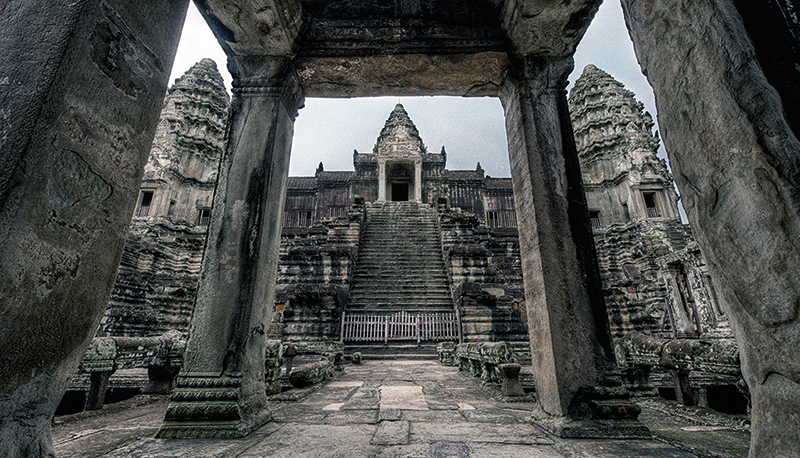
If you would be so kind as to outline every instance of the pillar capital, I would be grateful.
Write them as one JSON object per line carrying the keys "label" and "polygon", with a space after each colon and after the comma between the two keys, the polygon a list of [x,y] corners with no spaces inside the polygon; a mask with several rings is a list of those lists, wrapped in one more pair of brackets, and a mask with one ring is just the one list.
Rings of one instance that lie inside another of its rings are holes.
{"label": "pillar capital", "polygon": [[[532,97],[544,93],[566,94],[566,88],[568,84],[568,77],[574,68],[574,60],[572,56],[562,56],[554,57],[548,56],[530,55],[511,61],[505,82],[514,81],[525,86],[527,90],[523,92],[522,97]],[[503,99],[507,97],[507,90],[501,89],[499,98]]]}
{"label": "pillar capital", "polygon": [[266,56],[233,56],[228,58],[228,68],[233,77],[232,92],[234,98],[259,97],[278,97],[292,118],[296,118],[298,111],[304,104],[304,96],[299,77],[296,72],[293,60],[284,57]]}

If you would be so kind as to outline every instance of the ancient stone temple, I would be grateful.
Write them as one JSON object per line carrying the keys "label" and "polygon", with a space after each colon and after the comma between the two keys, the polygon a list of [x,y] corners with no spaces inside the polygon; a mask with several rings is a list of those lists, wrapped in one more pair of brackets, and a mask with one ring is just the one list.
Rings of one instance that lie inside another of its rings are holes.
{"label": "ancient stone temple", "polygon": [[214,188],[218,176],[219,160],[223,150],[229,98],[215,63],[205,58],[176,80],[167,93],[143,179],[108,309],[101,323],[97,336],[154,336],[175,329],[186,336],[189,327],[210,214]]}
{"label": "ancient stone temple", "polygon": [[[391,313],[459,314],[465,341],[527,341],[521,268],[510,179],[486,177],[479,163],[475,170],[447,170],[445,151],[429,153],[404,107],[398,104],[389,116],[371,152],[353,154],[353,171],[326,171],[321,163],[314,177],[290,177],[287,187],[276,312],[272,332],[285,339],[337,340],[343,337],[342,313],[381,316]],[[426,351],[431,357],[435,352],[429,345]],[[350,336],[358,341],[367,337]],[[458,340],[456,333],[448,338]]]}
{"label": "ancient stone temple", "polygon": [[[632,331],[656,334],[666,331],[674,336],[705,336],[731,337],[727,319],[723,316],[704,262],[693,240],[688,226],[681,223],[673,181],[665,162],[656,156],[660,138],[652,133],[653,120],[633,94],[611,76],[592,65],[588,65],[575,83],[569,97],[570,112],[581,165],[582,177],[599,260],[610,324],[615,338]],[[689,244],[693,245],[692,254],[677,255],[684,252]],[[687,259],[688,265],[683,268],[680,259]]]}
{"label": "ancient stone temple", "polygon": [[[479,163],[475,170],[447,170],[447,152],[429,153],[406,109],[398,104],[388,117],[371,152],[353,154],[353,171],[326,171],[321,163],[313,177],[288,177],[275,312],[269,334],[278,339],[300,341],[333,341],[344,339],[343,312],[352,315],[407,313],[457,313],[462,335],[449,337],[465,341],[527,341],[525,303],[511,179],[486,177]],[[656,157],[658,138],[651,134],[653,123],[633,94],[609,75],[590,64],[576,82],[569,101],[610,320],[616,339],[632,331],[677,337],[731,337],[690,229],[679,221],[676,194],[664,162]],[[114,290],[98,336],[154,336],[173,329],[187,335],[212,197],[227,99],[214,63],[205,59],[177,81],[167,96]],[[383,347],[378,353],[397,353],[402,347]],[[413,350],[433,356],[431,345]],[[409,237],[416,237],[413,251],[407,247]]]}
{"label": "ancient stone temple", "polygon": [[[266,395],[265,336],[274,308],[286,185],[294,122],[304,98],[403,95],[498,96],[504,107],[537,407],[532,419],[556,435],[636,435],[635,412],[620,384],[566,93],[574,53],[601,2],[594,0],[564,2],[510,1],[429,2],[425,1],[195,0],[227,55],[234,85],[225,148],[221,160],[203,260],[183,368],[161,432],[171,437],[224,437],[248,435],[272,418]],[[140,190],[139,186],[155,132],[188,1],[11,0],[0,3],[0,283],[0,455],[51,456],[50,422],[59,399],[90,344],[106,308]],[[625,22],[642,70],[655,92],[660,130],[690,224],[741,352],[741,372],[752,394],[752,456],[796,456],[800,427],[800,299],[800,198],[799,125],[800,25],[797,0],[683,2],[622,0]],[[397,174],[384,167],[385,182],[416,197],[418,178],[406,159]],[[682,295],[698,329],[712,320],[698,298]],[[659,210],[658,196],[643,188],[641,207]],[[702,277],[684,270],[688,284]],[[689,267],[689,258],[673,260]]]}

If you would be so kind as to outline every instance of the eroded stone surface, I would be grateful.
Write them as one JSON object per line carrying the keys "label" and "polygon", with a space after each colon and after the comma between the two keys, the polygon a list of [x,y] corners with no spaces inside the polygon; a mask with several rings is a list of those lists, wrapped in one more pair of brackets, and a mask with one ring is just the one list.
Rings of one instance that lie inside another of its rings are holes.
{"label": "eroded stone surface", "polygon": [[[787,119],[781,94],[768,83],[742,18],[734,1],[722,0],[701,4],[687,4],[677,8],[669,2],[641,2],[624,0],[623,7],[639,61],[653,88],[657,102],[660,128],[692,228],[717,284],[717,292],[725,299],[726,311],[741,348],[742,370],[753,397],[754,436],[750,456],[796,454],[800,418],[787,415],[786,405],[795,405],[800,399],[800,360],[787,355],[797,353],[800,331],[797,315],[800,293],[798,277],[792,273],[800,270],[800,255],[796,241],[800,232],[800,213],[797,202],[797,175],[800,143]],[[762,29],[786,29],[789,19],[758,24]],[[787,381],[776,385],[770,379]]]}
{"label": "eroded stone surface", "polygon": [[[5,101],[0,122],[2,149],[0,164],[0,315],[0,341],[5,349],[0,359],[0,399],[0,455],[12,457],[51,454],[49,420],[98,324],[100,304],[107,301],[135,200],[138,185],[156,125],[188,1],[148,2],[136,5],[113,1],[88,3],[23,1],[3,4],[0,26],[2,36],[0,97]],[[113,30],[105,48],[97,48],[99,30]],[[133,94],[118,85],[119,79],[136,82]],[[116,63],[116,78],[102,66]]]}

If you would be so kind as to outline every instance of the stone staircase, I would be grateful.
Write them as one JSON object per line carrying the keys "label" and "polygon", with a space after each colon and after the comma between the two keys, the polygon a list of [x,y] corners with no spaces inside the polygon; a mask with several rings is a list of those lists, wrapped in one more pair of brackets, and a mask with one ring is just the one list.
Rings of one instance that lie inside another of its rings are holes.
{"label": "stone staircase", "polygon": [[[387,315],[402,311],[413,313],[453,313],[454,308],[441,251],[441,246],[437,226],[437,216],[434,209],[416,202],[377,202],[366,204],[366,221],[361,238],[361,244],[350,289],[350,298],[346,312],[357,314]],[[380,354],[386,357],[435,357],[435,343],[429,342],[421,346],[408,342],[396,341],[385,347],[383,343],[348,345],[348,352],[357,351],[373,356]]]}
{"label": "stone staircase", "polygon": [[362,235],[359,253],[351,286],[348,312],[380,314],[388,314],[400,311],[415,312],[453,312],[453,302],[447,280],[436,223],[436,214],[432,208],[413,202],[380,202],[366,205],[366,224]]}

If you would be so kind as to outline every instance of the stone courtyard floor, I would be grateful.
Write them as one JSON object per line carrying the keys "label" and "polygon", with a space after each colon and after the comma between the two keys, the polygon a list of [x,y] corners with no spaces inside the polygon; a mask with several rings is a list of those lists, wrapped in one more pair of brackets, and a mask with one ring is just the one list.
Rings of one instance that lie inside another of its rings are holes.
{"label": "stone courtyard floor", "polygon": [[232,457],[351,458],[368,457],[505,458],[524,457],[571,458],[634,457],[686,458],[693,457],[746,457],[750,434],[727,417],[674,405],[668,401],[648,400],[644,402],[642,419],[655,434],[654,440],[566,440],[549,435],[528,421],[534,402],[504,402],[497,388],[482,386],[479,381],[432,361],[367,361],[362,365],[348,365],[344,374],[322,387],[288,391],[277,396],[272,404],[274,420],[242,439],[163,440],[153,438],[167,407],[167,397],[144,397],[105,407],[103,411],[56,418],[53,439],[58,458],[77,457]]}

